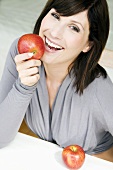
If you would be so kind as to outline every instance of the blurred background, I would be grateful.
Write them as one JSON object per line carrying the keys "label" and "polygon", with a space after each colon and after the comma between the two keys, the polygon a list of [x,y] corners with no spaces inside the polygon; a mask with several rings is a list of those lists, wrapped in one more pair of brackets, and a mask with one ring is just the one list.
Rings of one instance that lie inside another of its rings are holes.
{"label": "blurred background", "polygon": [[[47,1],[48,0],[24,0],[26,1],[20,0],[1,0],[0,3],[0,80],[2,74],[5,62],[7,55],[9,49],[11,44],[14,40],[15,39],[23,34],[32,32],[33,28],[38,17],[44,6]],[[108,49],[113,50],[113,9],[113,0],[107,0],[109,8],[110,14],[110,22],[111,20],[110,28],[110,32],[106,47]],[[113,81],[113,68],[104,68],[108,71],[111,78]]]}

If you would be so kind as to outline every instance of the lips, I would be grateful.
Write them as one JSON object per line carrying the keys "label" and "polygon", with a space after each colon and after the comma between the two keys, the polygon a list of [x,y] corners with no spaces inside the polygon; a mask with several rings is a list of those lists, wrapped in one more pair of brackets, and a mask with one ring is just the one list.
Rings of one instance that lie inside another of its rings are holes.
{"label": "lips", "polygon": [[63,47],[53,42],[46,37],[45,39],[45,43],[47,47],[51,50],[56,51],[65,49]]}

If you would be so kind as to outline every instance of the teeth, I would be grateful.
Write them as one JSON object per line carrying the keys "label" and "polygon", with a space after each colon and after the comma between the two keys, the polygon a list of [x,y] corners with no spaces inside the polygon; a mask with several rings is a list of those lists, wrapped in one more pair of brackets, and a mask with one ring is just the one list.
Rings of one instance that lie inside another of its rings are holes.
{"label": "teeth", "polygon": [[63,48],[59,46],[55,44],[54,44],[51,42],[46,38],[46,42],[48,45],[57,49],[61,49]]}

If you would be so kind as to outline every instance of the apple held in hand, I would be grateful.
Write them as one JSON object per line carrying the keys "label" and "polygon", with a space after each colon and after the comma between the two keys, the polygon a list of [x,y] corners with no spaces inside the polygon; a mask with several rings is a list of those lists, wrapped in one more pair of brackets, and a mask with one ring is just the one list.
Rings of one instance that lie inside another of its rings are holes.
{"label": "apple held in hand", "polygon": [[34,34],[30,33],[32,34],[26,34],[20,37],[19,41],[18,42],[18,50],[20,54],[22,53],[26,53],[30,52],[34,54],[32,58],[30,59],[39,59],[37,60],[41,59],[42,55],[43,56],[45,49],[44,43],[42,38],[38,35]]}
{"label": "apple held in hand", "polygon": [[71,146],[67,146],[67,147],[63,149],[62,154],[62,158],[67,167],[70,169],[76,170],[80,168],[83,164],[85,160],[85,153],[83,149],[83,148],[78,145],[69,145]]}

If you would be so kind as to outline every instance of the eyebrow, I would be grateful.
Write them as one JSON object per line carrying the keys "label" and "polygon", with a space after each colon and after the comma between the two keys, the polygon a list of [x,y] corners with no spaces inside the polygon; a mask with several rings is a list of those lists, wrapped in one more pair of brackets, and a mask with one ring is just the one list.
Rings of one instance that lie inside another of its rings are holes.
{"label": "eyebrow", "polygon": [[84,29],[82,30],[85,30],[82,24],[80,22],[73,20],[71,21],[78,24],[82,26],[81,27]]}

